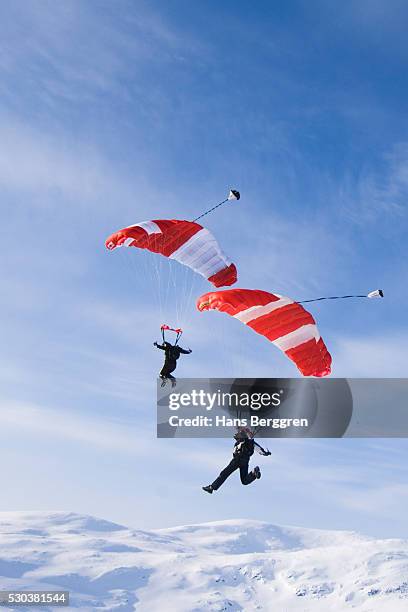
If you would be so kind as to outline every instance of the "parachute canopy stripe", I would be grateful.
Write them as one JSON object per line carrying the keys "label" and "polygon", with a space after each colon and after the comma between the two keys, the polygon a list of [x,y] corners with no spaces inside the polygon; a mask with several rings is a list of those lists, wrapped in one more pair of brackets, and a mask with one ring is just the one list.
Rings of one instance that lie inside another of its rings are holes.
{"label": "parachute canopy stripe", "polygon": [[278,337],[274,341],[275,345],[279,348],[284,352],[288,351],[290,349],[294,349],[299,346],[309,341],[312,336],[316,340],[320,339],[318,334],[316,325],[312,324],[306,324],[292,331]]}
{"label": "parachute canopy stripe", "polygon": [[139,227],[145,230],[149,235],[154,234],[161,233],[161,230],[159,226],[153,221],[144,221],[146,222],[142,222],[130,227]]}
{"label": "parachute canopy stripe", "polygon": [[297,304],[291,304],[282,307],[268,314],[252,320],[247,325],[259,333],[267,336],[272,341],[280,338],[297,330],[303,326],[316,323],[313,318],[304,308],[299,309]]}
{"label": "parachute canopy stripe", "polygon": [[197,302],[197,307],[200,311],[207,310],[218,310],[226,313],[236,318],[270,340],[279,348],[293,361],[304,376],[325,376],[331,373],[331,357],[320,335],[312,315],[300,305],[289,298],[259,290],[235,289],[208,293],[200,297]]}
{"label": "parachute canopy stripe", "polygon": [[230,260],[225,256],[210,232],[203,228],[195,234],[177,250],[170,255],[170,258],[174,259],[185,265],[190,267],[195,270],[199,270],[204,277],[208,278],[216,274],[231,264]]}
{"label": "parachute canopy stripe", "polygon": [[234,317],[238,319],[242,322],[246,324],[253,320],[270,313],[277,309],[281,308],[286,305],[294,303],[290,298],[281,298],[274,301],[272,301],[262,306],[253,306],[249,308],[234,315]]}
{"label": "parachute canopy stripe", "polygon": [[106,247],[111,250],[123,246],[130,246],[143,249],[174,259],[180,263],[189,267],[206,278],[217,287],[234,284],[237,279],[237,273],[235,265],[224,254],[213,235],[199,224],[194,222],[179,220],[155,220],[141,222],[118,231],[107,238]]}

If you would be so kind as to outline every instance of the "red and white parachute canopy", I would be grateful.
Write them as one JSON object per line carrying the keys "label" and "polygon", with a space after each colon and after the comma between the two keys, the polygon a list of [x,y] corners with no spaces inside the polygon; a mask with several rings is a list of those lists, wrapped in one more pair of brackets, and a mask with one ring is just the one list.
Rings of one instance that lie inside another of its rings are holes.
{"label": "red and white parachute canopy", "polygon": [[197,307],[199,311],[212,310],[217,310],[225,312],[244,323],[260,334],[267,338],[287,355],[296,365],[303,376],[313,376],[322,377],[330,374],[332,359],[319,333],[314,318],[301,305],[286,297],[260,290],[236,289],[206,293],[197,300]]}
{"label": "red and white parachute canopy", "polygon": [[151,221],[144,221],[120,230],[108,237],[105,243],[107,248],[111,250],[123,246],[132,246],[137,248],[146,249],[152,252],[161,254],[189,267],[203,276],[216,287],[233,285],[237,279],[237,272],[236,267],[225,255],[214,237],[208,230],[197,223],[183,220],[153,220]]}

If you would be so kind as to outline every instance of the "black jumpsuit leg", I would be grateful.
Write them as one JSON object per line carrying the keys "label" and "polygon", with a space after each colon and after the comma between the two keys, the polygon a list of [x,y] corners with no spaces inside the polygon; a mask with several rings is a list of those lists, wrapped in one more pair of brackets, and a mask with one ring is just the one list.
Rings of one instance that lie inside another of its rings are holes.
{"label": "black jumpsuit leg", "polygon": [[170,360],[172,361],[165,361],[165,362],[161,371],[160,372],[159,376],[162,378],[167,378],[171,380],[175,380],[173,376],[171,376],[171,374],[176,368],[177,364],[175,360]]}
{"label": "black jumpsuit leg", "polygon": [[217,490],[225,481],[239,466],[239,461],[235,458],[233,458],[226,468],[223,469],[220,474],[211,485],[214,490]]}
{"label": "black jumpsuit leg", "polygon": [[241,482],[243,485],[247,485],[252,483],[256,478],[255,474],[252,471],[248,473],[249,466],[249,462],[244,462],[246,463],[241,463],[239,466],[240,470],[240,474]]}

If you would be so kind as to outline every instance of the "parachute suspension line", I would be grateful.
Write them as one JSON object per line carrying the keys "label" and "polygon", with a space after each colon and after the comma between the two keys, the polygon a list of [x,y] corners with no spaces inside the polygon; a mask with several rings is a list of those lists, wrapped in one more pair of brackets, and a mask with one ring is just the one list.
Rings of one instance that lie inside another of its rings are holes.
{"label": "parachute suspension line", "polygon": [[193,219],[193,223],[197,221],[203,217],[209,214],[227,202],[233,200],[239,200],[240,198],[240,192],[234,189],[231,189],[227,198],[217,204],[197,217],[197,218]]}
{"label": "parachute suspension line", "polygon": [[185,302],[186,306],[185,310],[183,314],[183,318],[185,322],[183,324],[189,326],[191,321],[194,310],[192,307],[188,308],[189,305],[193,303],[193,294],[197,293],[196,287],[198,282],[197,275],[193,275],[195,276],[191,279],[190,286],[188,293],[187,293]]}
{"label": "parachute suspension line", "polygon": [[184,275],[185,280],[184,289],[184,295],[182,313],[182,319],[180,322],[180,326],[185,327],[190,325],[192,317],[195,312],[192,306],[194,302],[194,296],[198,294],[198,286],[201,281],[201,277],[196,274],[191,274],[190,270],[184,265],[185,270]]}
{"label": "parachute suspension line", "polygon": [[351,299],[358,298],[373,298],[384,297],[384,292],[381,289],[372,291],[368,294],[359,294],[339,296],[334,296],[322,297],[299,301],[295,302],[299,304],[315,302],[325,300]]}
{"label": "parachute suspension line", "polygon": [[[163,318],[163,312],[165,305],[163,302],[162,287],[162,263],[163,265],[162,259],[158,254],[154,254],[153,257],[153,262],[152,262],[154,269],[156,277],[156,281],[154,284],[156,290],[157,300],[159,306],[160,318]],[[157,243],[157,236],[155,236],[155,243]],[[157,245],[155,245],[155,249]]]}
{"label": "parachute suspension line", "polygon": [[172,268],[170,264],[169,268],[168,273],[166,276],[167,283],[166,284],[165,301],[166,305],[169,303],[170,299],[170,289],[172,274]]}
{"label": "parachute suspension line", "polygon": [[176,296],[177,320],[176,318],[177,325],[181,325],[183,317],[183,311],[186,305],[185,301],[186,289],[186,278],[189,272],[186,266],[177,267],[177,286],[175,286]]}
{"label": "parachute suspension line", "polygon": [[186,313],[191,309],[191,305],[189,301],[189,291],[193,284],[194,278],[197,275],[192,275],[187,266],[177,266],[178,279],[176,291],[178,299],[177,306],[177,326],[186,326]]}
{"label": "parachute suspension line", "polygon": [[244,355],[242,348],[242,344],[239,345],[238,350],[235,344],[235,338],[231,333],[227,325],[225,325],[220,322],[216,337],[217,337],[217,343],[222,347],[222,351],[224,372],[223,376],[230,378],[236,377],[237,372],[240,373],[240,366],[242,369],[242,359]]}
{"label": "parachute suspension line", "polygon": [[[160,304],[160,314],[161,318],[175,320],[178,326],[184,325],[185,314],[189,309],[189,304],[187,298],[192,299],[192,281],[190,280],[191,270],[185,265],[180,266],[178,263],[168,258],[159,257],[153,259],[156,276],[156,287]],[[158,247],[159,235],[155,236],[154,247],[155,251],[159,251]],[[167,246],[169,238],[162,241],[162,247]],[[195,275],[192,279],[195,280]]]}
{"label": "parachute suspension line", "polygon": [[[173,295],[173,300],[175,312],[175,322],[178,327],[181,323],[181,314],[184,300],[183,287],[183,280],[185,272],[185,266],[178,266],[176,261],[168,261],[169,265],[172,271]],[[172,316],[174,316],[173,313],[173,308],[172,311]]]}
{"label": "parachute suspension line", "polygon": [[171,287],[171,283],[170,283],[172,268],[169,261],[165,259],[158,253],[153,253],[151,264],[155,272],[154,287],[157,296],[157,300],[159,307],[159,315],[161,320],[171,318],[168,312],[169,304],[172,303],[170,287]]}
{"label": "parachute suspension line", "polygon": [[176,319],[176,323],[179,324],[179,320],[180,318],[179,314],[180,306],[180,301],[178,287],[177,276],[178,274],[182,274],[182,269],[181,271],[176,268],[176,269],[172,268],[172,263],[174,262],[169,262],[169,264],[174,274],[172,274],[171,278],[173,286],[173,290],[175,309]]}

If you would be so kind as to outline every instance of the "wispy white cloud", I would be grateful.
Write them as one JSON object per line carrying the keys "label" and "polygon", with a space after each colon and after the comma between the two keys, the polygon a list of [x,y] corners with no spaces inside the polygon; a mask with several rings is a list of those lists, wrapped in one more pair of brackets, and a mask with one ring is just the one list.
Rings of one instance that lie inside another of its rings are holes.
{"label": "wispy white cloud", "polygon": [[19,432],[23,437],[29,436],[35,447],[35,440],[46,439],[59,443],[76,443],[85,448],[92,447],[100,451],[135,457],[152,457],[151,465],[157,467],[153,457],[167,455],[166,464],[179,467],[184,466],[217,470],[224,459],[225,452],[218,446],[210,455],[199,448],[193,448],[196,444],[181,439],[176,445],[174,440],[156,439],[152,434],[151,428],[146,428],[137,418],[133,422],[125,421],[119,417],[107,417],[99,413],[91,417],[76,410],[71,412],[57,407],[51,408],[35,403],[2,400],[0,404],[0,427],[2,436],[15,436]]}
{"label": "wispy white cloud", "polygon": [[78,139],[72,139],[68,134],[57,129],[54,133],[48,131],[46,134],[11,115],[1,115],[0,120],[0,141],[7,143],[7,147],[2,147],[0,151],[0,185],[8,192],[23,194],[26,198],[23,203],[26,207],[53,207],[54,211],[67,205],[66,198],[71,201],[70,206],[82,209],[98,201],[103,197],[105,202],[109,202],[113,196],[125,199],[130,198],[130,187],[128,182],[123,179],[96,147],[87,144]]}
{"label": "wispy white cloud", "polygon": [[[284,211],[274,211],[272,206],[272,211],[264,212],[256,216],[256,223],[245,227],[245,240],[239,244],[240,285],[263,288],[279,293],[286,292],[295,299],[303,299],[314,296],[332,281],[332,269],[338,270],[338,282],[342,281],[339,262],[352,257],[353,246],[343,237],[336,234],[324,218],[320,218],[317,214],[313,217],[305,215],[294,220],[286,216]],[[327,265],[330,257],[330,266]]]}
{"label": "wispy white cloud", "polygon": [[135,455],[140,455],[146,452],[149,443],[141,436],[137,445],[135,443],[135,431],[126,426],[112,420],[100,418],[92,419],[80,414],[70,414],[66,411],[48,408],[36,404],[2,400],[0,412],[0,421],[3,435],[8,431],[13,436],[19,431],[36,436],[46,435],[55,439],[75,441],[84,444],[89,444],[113,452],[117,452]]}
{"label": "wispy white cloud", "polygon": [[339,204],[346,214],[354,221],[363,225],[369,222],[375,222],[382,217],[387,220],[387,216],[391,216],[397,221],[406,223],[408,211],[407,201],[408,193],[408,145],[405,141],[393,146],[391,150],[384,153],[382,160],[376,169],[367,167],[363,169],[357,179],[346,178],[337,190]]}
{"label": "wispy white cloud", "polygon": [[406,508],[408,503],[408,485],[404,483],[392,483],[385,485],[381,483],[376,486],[365,486],[351,490],[345,490],[340,502],[343,506],[361,513],[367,516],[386,518],[389,520],[401,520],[401,508]]}
{"label": "wispy white cloud", "polygon": [[408,351],[408,338],[407,334],[395,335],[375,335],[366,336],[337,338],[334,351],[335,357],[335,372],[337,376],[372,377],[407,377]]}
{"label": "wispy white cloud", "polygon": [[[0,9],[0,14],[4,29],[0,67],[3,73],[3,94],[18,101],[24,93],[17,88],[14,92],[7,82],[18,80],[30,84],[31,95],[35,94],[45,102],[51,110],[58,111],[58,105],[61,101],[74,102],[89,102],[97,100],[100,95],[114,89],[118,97],[127,100],[131,98],[129,70],[136,76],[140,68],[148,62],[179,61],[182,57],[181,50],[186,42],[186,33],[181,34],[163,18],[161,14],[146,3],[138,3],[137,13],[126,10],[127,3],[122,3],[122,11],[110,5],[101,5],[96,13],[88,2],[45,1],[40,3],[28,0],[21,12],[21,7],[11,2],[5,2]],[[190,55],[199,45],[191,36],[188,40]],[[116,19],[111,19],[114,11]],[[27,35],[35,31],[35,36]]]}

